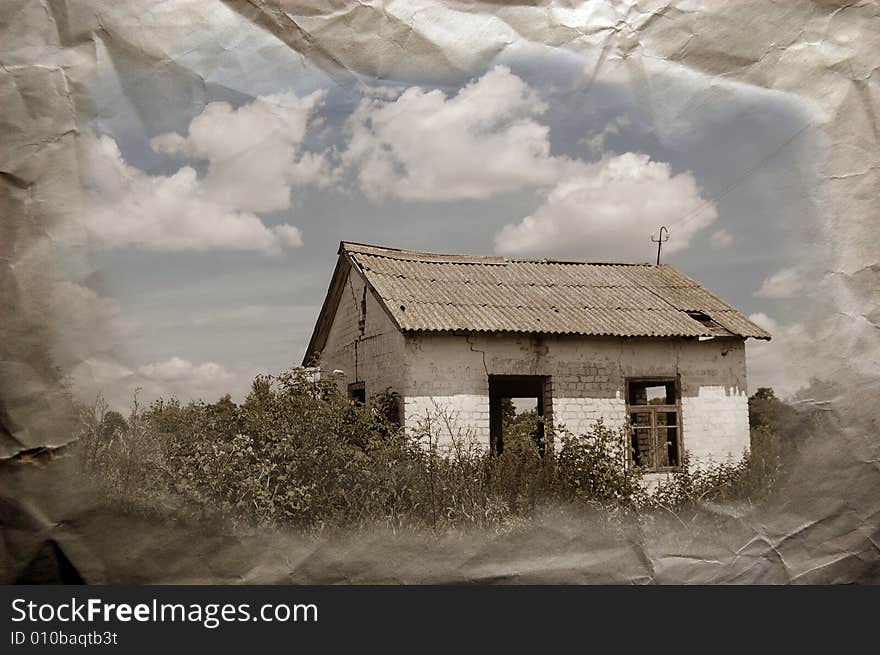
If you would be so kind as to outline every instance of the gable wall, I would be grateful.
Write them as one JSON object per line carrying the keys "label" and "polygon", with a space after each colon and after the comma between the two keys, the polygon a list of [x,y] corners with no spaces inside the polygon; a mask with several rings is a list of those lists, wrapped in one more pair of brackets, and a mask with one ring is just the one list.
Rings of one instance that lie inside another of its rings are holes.
{"label": "gable wall", "polygon": [[368,398],[388,387],[399,392],[401,388],[402,377],[400,364],[403,353],[403,337],[371,292],[366,290],[366,320],[362,333],[359,323],[361,316],[361,306],[365,285],[362,276],[352,268],[348,274],[340,301],[329,330],[327,340],[319,359],[319,365],[326,375],[338,369],[345,373],[341,391],[346,392],[348,383],[364,381]]}
{"label": "gable wall", "polygon": [[471,335],[407,335],[405,351],[406,365],[403,386],[406,426],[411,429],[430,416],[446,413],[451,429],[441,428],[441,438],[450,441],[453,434],[473,436],[482,445],[489,446],[488,375],[550,375],[554,424],[576,433],[586,432],[600,416],[613,429],[626,424],[626,394],[624,385],[626,377],[680,376],[684,445],[695,464],[739,458],[749,447],[749,437],[744,342],[738,339],[712,340],[593,338]]}

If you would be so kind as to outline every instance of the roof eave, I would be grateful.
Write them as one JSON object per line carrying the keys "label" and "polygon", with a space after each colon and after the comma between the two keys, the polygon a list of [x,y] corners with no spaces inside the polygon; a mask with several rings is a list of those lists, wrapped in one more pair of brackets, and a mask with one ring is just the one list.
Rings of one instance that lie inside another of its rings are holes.
{"label": "roof eave", "polygon": [[399,330],[406,334],[436,334],[459,335],[468,334],[534,336],[534,335],[592,338],[639,339],[727,339],[745,340],[750,338],[769,341],[771,336],[744,335],[732,333],[724,335],[714,334],[633,334],[597,333],[552,331],[483,329],[451,328],[423,328],[403,327]]}

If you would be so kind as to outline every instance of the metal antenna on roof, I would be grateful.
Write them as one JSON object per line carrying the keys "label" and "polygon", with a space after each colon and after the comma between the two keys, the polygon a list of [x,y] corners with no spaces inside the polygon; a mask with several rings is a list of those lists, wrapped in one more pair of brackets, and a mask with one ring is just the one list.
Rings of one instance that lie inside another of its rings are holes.
{"label": "metal antenna on roof", "polygon": [[[665,226],[661,226],[659,232],[659,236],[656,240],[652,235],[651,237],[651,241],[657,243],[657,265],[660,265],[662,243],[666,242],[669,238],[669,234],[668,230]],[[664,238],[664,231],[666,231],[666,234]]]}

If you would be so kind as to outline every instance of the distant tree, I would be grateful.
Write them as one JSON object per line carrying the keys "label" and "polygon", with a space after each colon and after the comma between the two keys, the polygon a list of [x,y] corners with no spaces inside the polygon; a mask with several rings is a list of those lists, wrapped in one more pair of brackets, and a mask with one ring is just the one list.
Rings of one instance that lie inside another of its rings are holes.
{"label": "distant tree", "polygon": [[517,416],[517,412],[514,404],[512,398],[501,398],[501,406],[502,424],[503,428],[506,428],[513,423]]}
{"label": "distant tree", "polygon": [[777,398],[772,388],[766,387],[760,387],[749,399],[749,420],[751,428],[765,427],[775,434],[780,434],[787,423],[793,419],[796,412],[791,406]]}
{"label": "distant tree", "polygon": [[209,420],[207,427],[219,437],[227,438],[231,438],[241,431],[241,413],[237,404],[231,400],[231,394],[226,394],[216,402],[206,406],[206,409]]}
{"label": "distant tree", "polygon": [[790,461],[799,446],[807,417],[790,405],[777,398],[772,388],[760,387],[748,400],[749,409],[751,466],[753,472],[772,480],[779,475],[786,463]]}
{"label": "distant tree", "polygon": [[128,429],[128,424],[126,420],[120,412],[113,410],[109,410],[103,415],[103,419],[100,427],[101,439],[106,442],[123,433]]}
{"label": "distant tree", "polygon": [[174,398],[166,400],[160,398],[153,402],[149,409],[145,414],[157,432],[164,434],[176,433],[182,430],[186,421],[186,410],[181,406],[179,401]]}
{"label": "distant tree", "polygon": [[766,387],[761,387],[753,394],[753,398],[760,400],[771,400],[776,399],[775,393],[772,388]]}
{"label": "distant tree", "polygon": [[[252,411],[265,409],[271,402],[273,395],[271,377],[266,375],[257,375],[253,381],[251,390],[242,407],[245,409]],[[228,394],[224,399],[229,398]]]}

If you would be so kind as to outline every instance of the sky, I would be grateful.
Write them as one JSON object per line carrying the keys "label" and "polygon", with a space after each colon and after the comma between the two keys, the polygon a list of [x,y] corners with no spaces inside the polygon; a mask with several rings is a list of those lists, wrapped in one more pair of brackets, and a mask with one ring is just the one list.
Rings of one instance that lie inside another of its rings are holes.
{"label": "sky", "polygon": [[[200,49],[158,68],[112,38],[97,41],[98,70],[92,91],[97,113],[79,137],[83,197],[78,237],[91,255],[91,272],[58,288],[57,304],[82,308],[69,325],[60,357],[83,400],[100,391],[115,405],[126,405],[135,386],[147,400],[164,395],[212,401],[227,392],[241,400],[255,374],[299,365],[332,274],[340,239],[428,251],[589,260],[654,261],[657,247],[649,239],[664,224],[670,232],[662,260],[689,274],[788,343],[808,344],[811,335],[795,318],[809,310],[803,279],[814,209],[809,202],[811,133],[809,109],[796,97],[673,68],[638,76],[618,67],[598,74],[581,56],[539,46],[510,47],[485,67],[448,79],[379,80],[326,73],[247,22],[215,38],[225,46],[212,57]],[[775,341],[768,344],[749,341],[749,387],[769,385],[790,393],[807,380],[780,377],[776,363],[788,354]]]}

